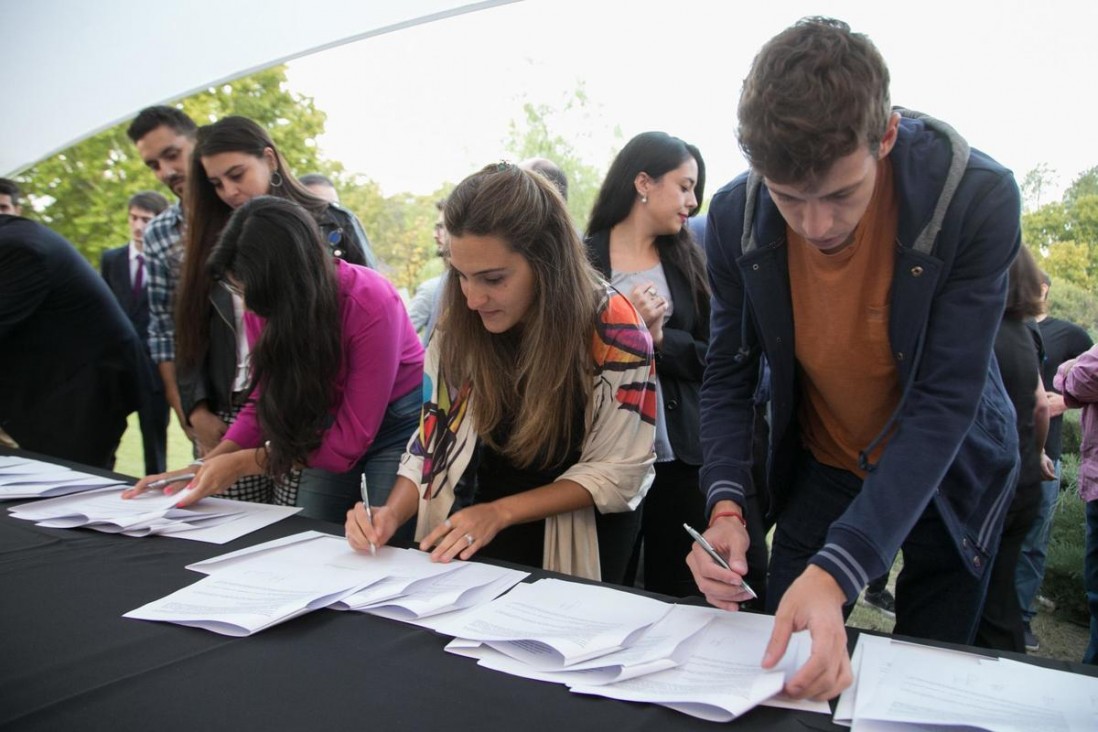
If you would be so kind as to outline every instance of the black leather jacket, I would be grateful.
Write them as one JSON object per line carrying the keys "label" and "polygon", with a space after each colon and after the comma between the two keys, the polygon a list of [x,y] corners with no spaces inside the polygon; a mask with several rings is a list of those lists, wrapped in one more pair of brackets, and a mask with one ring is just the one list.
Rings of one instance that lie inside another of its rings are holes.
{"label": "black leather jacket", "polygon": [[205,401],[211,412],[228,411],[232,405],[232,387],[236,371],[237,357],[237,338],[233,308],[232,297],[228,290],[215,283],[211,286],[209,316],[209,339],[207,352],[194,368],[184,368],[177,362],[177,377],[183,413],[188,416],[200,402]]}

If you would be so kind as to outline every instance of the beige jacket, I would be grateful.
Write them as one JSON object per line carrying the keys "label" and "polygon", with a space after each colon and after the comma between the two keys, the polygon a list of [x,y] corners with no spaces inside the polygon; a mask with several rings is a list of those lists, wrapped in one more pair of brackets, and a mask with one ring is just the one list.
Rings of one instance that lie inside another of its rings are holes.
{"label": "beige jacket", "polygon": [[[610,288],[600,307],[599,323],[591,347],[596,366],[594,392],[586,414],[586,433],[579,461],[557,478],[574,481],[588,490],[598,511],[608,513],[636,510],[648,489],[654,475],[655,374],[651,341],[645,326],[628,300]],[[454,501],[454,487],[463,475],[476,449],[477,431],[469,414],[469,385],[455,386],[439,383],[439,355],[436,337],[428,348],[425,364],[425,393],[431,393],[422,410],[419,430],[412,436],[397,472],[420,486],[420,498],[416,537],[419,541],[448,517]],[[601,579],[594,510],[590,507],[546,518],[543,568],[596,580]]]}

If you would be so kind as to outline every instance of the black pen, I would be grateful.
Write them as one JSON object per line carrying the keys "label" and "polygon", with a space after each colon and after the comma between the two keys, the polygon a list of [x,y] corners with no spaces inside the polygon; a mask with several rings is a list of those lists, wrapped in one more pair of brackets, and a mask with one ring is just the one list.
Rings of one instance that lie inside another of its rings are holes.
{"label": "black pen", "polygon": [[[683,527],[689,534],[716,563],[720,566],[731,571],[731,569],[727,562],[719,555],[713,547],[703,536],[690,526],[684,523]],[[753,599],[757,599],[757,595],[742,577],[739,586],[750,594]]]}

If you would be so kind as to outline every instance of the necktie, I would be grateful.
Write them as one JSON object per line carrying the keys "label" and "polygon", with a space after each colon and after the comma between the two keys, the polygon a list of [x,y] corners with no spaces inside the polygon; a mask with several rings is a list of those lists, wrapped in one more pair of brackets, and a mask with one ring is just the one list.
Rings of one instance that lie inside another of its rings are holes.
{"label": "necktie", "polygon": [[137,268],[136,273],[133,279],[133,294],[135,299],[140,299],[143,290],[144,268],[144,259],[143,255],[139,253],[136,258],[137,262]]}

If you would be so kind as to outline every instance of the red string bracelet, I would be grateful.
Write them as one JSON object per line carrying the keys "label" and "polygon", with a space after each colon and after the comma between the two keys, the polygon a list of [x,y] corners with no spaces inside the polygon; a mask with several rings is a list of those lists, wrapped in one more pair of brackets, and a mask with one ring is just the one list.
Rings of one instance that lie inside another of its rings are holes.
{"label": "red string bracelet", "polygon": [[744,528],[747,528],[746,522],[742,515],[738,512],[732,511],[723,511],[717,513],[711,517],[708,526],[711,527],[719,519],[725,517],[732,517],[739,521]]}

